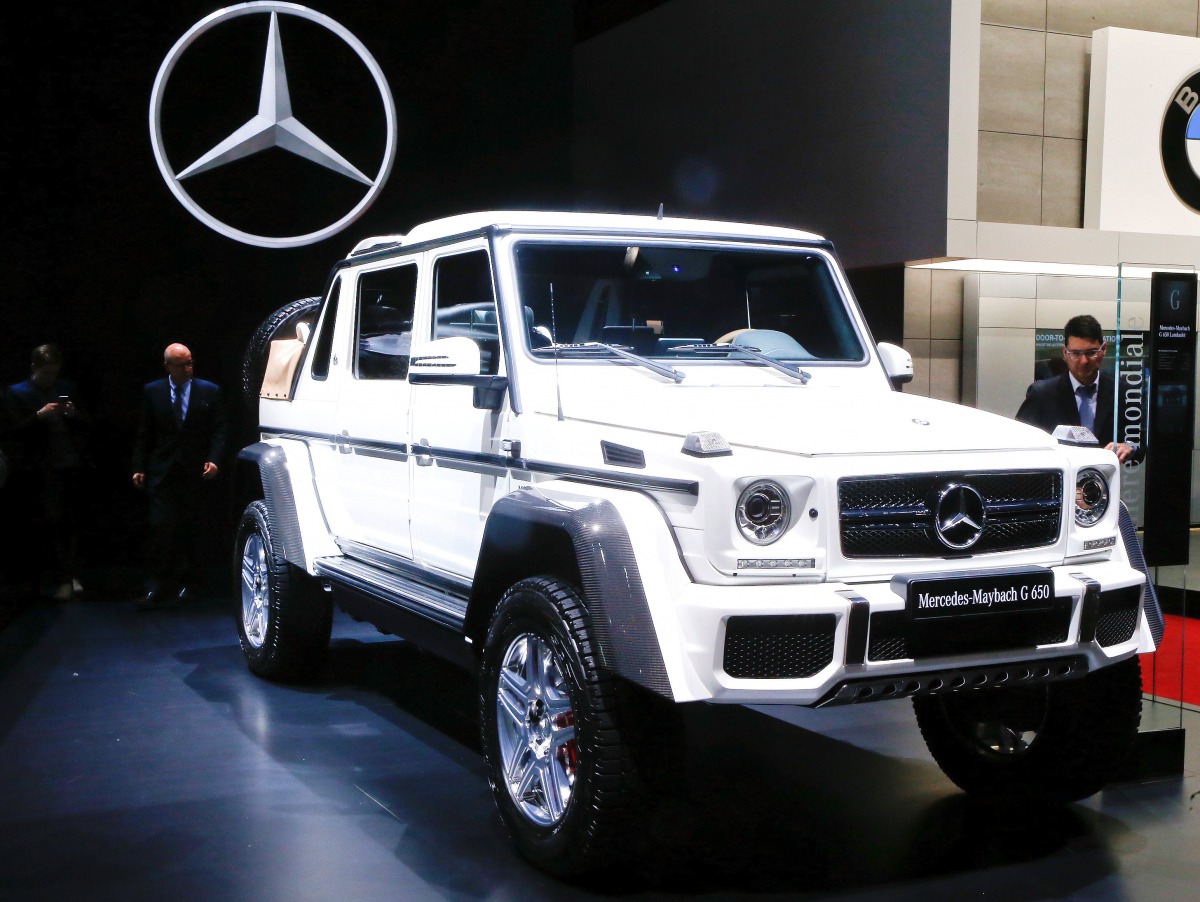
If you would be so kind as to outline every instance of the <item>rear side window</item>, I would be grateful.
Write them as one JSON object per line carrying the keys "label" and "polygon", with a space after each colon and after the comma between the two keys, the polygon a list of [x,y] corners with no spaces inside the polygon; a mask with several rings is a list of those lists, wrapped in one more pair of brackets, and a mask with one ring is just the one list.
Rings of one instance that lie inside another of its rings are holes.
{"label": "rear side window", "polygon": [[361,379],[405,379],[408,372],[417,285],[417,266],[411,263],[384,270],[366,273],[360,277],[357,290],[355,347],[356,359],[355,375]]}

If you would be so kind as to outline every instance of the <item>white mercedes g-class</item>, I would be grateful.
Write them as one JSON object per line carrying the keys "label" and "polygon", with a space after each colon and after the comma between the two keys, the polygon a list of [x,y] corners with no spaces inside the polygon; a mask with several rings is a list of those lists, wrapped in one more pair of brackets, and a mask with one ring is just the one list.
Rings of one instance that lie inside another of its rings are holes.
{"label": "white mercedes g-class", "polygon": [[651,772],[673,759],[644,751],[668,735],[654,711],[689,701],[825,706],[911,697],[931,754],[964,791],[1073,800],[1100,790],[1126,755],[1137,733],[1142,698],[1138,653],[1154,650],[1162,629],[1130,523],[1121,537],[1118,459],[1078,429],[1059,439],[1009,419],[896,391],[912,370],[903,350],[873,341],[829,241],[801,231],[733,223],[619,215],[503,212],[456,216],[362,243],[335,268],[325,297],[294,302],[267,319],[252,341],[245,381],[257,397],[259,439],[239,455],[253,488],[237,537],[241,645],[253,673],[283,679],[308,672],[329,644],[332,604],[478,673],[482,740],[497,806],[521,853],[553,874],[592,872],[623,852]]}

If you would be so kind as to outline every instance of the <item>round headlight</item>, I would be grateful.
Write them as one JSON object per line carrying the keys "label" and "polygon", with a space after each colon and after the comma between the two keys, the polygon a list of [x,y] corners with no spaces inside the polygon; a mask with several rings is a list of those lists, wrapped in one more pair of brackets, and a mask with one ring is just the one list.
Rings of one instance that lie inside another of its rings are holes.
{"label": "round headlight", "polygon": [[1096,524],[1104,517],[1109,505],[1109,489],[1107,481],[1098,470],[1088,468],[1080,471],[1077,477],[1075,500],[1075,519],[1077,524],[1083,527],[1089,527]]}
{"label": "round headlight", "polygon": [[788,527],[790,520],[790,505],[786,491],[776,483],[762,480],[751,485],[742,492],[736,507],[735,518],[740,531],[745,538],[758,545],[767,545],[777,540]]}

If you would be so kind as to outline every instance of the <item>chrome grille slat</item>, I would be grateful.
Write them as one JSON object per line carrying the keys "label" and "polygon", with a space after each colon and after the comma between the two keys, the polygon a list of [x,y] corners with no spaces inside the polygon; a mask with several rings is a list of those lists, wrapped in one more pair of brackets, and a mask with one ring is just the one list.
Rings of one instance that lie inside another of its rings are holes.
{"label": "chrome grille slat", "polygon": [[838,485],[840,529],[842,553],[849,558],[942,556],[952,551],[938,539],[934,521],[933,501],[939,490],[956,482],[973,487],[984,499],[987,522],[979,539],[969,550],[970,554],[1018,550],[1052,545],[1060,537],[1063,482],[1061,470],[994,472],[983,471],[912,474],[840,478]]}

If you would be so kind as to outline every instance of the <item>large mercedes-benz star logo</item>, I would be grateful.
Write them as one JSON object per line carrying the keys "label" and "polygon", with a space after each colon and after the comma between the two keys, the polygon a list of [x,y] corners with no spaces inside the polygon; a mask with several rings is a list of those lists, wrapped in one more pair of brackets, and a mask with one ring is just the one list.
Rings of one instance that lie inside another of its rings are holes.
{"label": "large mercedes-benz star logo", "polygon": [[[329,17],[295,4],[279,2],[248,2],[217,11],[196,24],[176,43],[162,63],[154,83],[150,108],[151,139],[157,164],[172,193],[195,217],[221,234],[247,244],[275,248],[294,247],[314,243],[343,230],[365,212],[381,191],[393,164],[396,148],[396,117],[394,101],[380,67],[364,45],[354,35]],[[270,22],[257,113],[193,162],[176,172],[170,165],[164,147],[161,113],[168,79],[182,55],[201,35],[225,21],[251,14],[269,14]],[[183,180],[271,148],[280,148],[369,188],[351,211],[329,226],[305,234],[283,237],[256,235],[236,228],[212,216],[182,186]],[[293,114],[279,27],[280,14],[300,17],[324,27],[346,43],[368,69],[378,89],[386,122],[386,138],[382,162],[374,178],[366,176]]]}
{"label": "large mercedes-benz star logo", "polygon": [[951,549],[964,550],[974,545],[982,534],[986,520],[986,510],[984,501],[980,493],[969,485],[954,483],[942,490],[938,497],[934,511],[936,531],[941,541]]}

